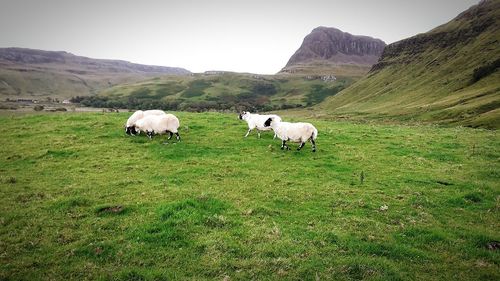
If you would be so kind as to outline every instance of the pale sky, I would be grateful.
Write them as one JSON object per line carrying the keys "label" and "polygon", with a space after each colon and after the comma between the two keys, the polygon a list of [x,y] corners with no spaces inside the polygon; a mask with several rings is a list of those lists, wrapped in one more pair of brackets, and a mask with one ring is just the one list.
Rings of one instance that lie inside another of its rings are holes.
{"label": "pale sky", "polygon": [[351,34],[371,36],[390,43],[425,32],[447,22],[472,5],[477,4],[479,0],[317,0],[286,1],[266,0],[133,0],[0,0],[0,47],[18,47],[69,52],[74,54],[93,58],[118,59],[144,64],[182,67],[194,72],[202,72],[208,70],[219,70],[268,74],[274,74],[284,67],[290,57],[300,46],[305,36],[318,26],[335,27]]}

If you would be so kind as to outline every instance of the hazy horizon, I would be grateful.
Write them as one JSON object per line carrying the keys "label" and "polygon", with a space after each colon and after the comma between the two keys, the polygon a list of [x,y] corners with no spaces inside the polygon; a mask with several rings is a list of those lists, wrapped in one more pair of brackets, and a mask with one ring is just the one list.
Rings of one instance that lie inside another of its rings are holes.
{"label": "hazy horizon", "polygon": [[274,74],[284,67],[288,60],[301,44],[305,36],[318,26],[334,27],[355,35],[363,35],[381,39],[388,44],[425,32],[447,22],[472,5],[477,4],[480,0],[410,1],[384,0],[378,1],[262,1],[233,1],[227,0],[205,1],[120,1],[116,0],[98,1],[50,0],[46,1],[26,0],[1,0],[0,21],[0,47],[16,47],[68,52],[81,56],[102,59],[119,59],[141,64],[181,67],[196,72],[218,70],[267,74]]}

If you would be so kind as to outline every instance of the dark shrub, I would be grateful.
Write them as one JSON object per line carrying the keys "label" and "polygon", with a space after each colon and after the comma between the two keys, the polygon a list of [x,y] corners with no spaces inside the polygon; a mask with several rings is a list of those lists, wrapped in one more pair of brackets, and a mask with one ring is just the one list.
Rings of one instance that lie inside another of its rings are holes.
{"label": "dark shrub", "polygon": [[487,76],[493,73],[497,70],[500,65],[500,59],[498,59],[494,61],[482,66],[475,69],[474,68],[472,82],[474,83]]}

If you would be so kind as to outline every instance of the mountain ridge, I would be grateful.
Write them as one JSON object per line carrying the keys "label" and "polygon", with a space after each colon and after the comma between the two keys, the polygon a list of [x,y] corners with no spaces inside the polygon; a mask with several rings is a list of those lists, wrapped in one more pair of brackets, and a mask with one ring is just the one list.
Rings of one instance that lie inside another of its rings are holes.
{"label": "mountain ridge", "polygon": [[121,67],[123,71],[127,70],[141,72],[152,72],[174,74],[189,74],[190,72],[184,68],[163,66],[138,64],[123,60],[103,59],[97,59],[84,56],[80,56],[64,51],[50,51],[24,48],[10,47],[8,48],[0,48],[0,62],[5,61],[16,63],[30,64],[55,63],[74,63],[84,65],[98,65],[99,63],[110,66]]}
{"label": "mountain ridge", "polygon": [[8,97],[16,96],[18,98],[48,97],[69,98],[77,95],[81,96],[92,95],[102,90],[117,84],[142,81],[156,76],[171,75],[188,75],[192,73],[184,68],[136,64],[122,60],[96,59],[75,55],[65,51],[51,51],[12,47],[10,48],[0,48],[0,95]]}

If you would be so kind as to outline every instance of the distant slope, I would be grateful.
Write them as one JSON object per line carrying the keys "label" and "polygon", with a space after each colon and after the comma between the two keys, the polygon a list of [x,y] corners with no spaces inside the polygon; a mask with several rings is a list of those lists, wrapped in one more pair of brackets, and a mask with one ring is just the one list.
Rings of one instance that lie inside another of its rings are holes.
{"label": "distant slope", "polygon": [[372,65],[376,63],[386,44],[381,40],[366,36],[358,36],[347,33],[335,28],[323,27],[318,27],[305,37],[301,46],[292,56],[285,67],[280,72],[285,73],[316,74],[328,74],[354,77],[358,77],[362,76],[368,72]]}
{"label": "distant slope", "polygon": [[433,121],[491,128],[500,128],[500,74],[498,70],[500,63],[500,0],[482,1],[482,2],[462,13],[451,21],[428,32],[388,45],[385,49],[378,63],[374,65],[367,77],[361,80],[332,98],[327,99],[318,107],[335,115],[363,116]]}
{"label": "distant slope", "polygon": [[353,80],[340,78],[333,81],[325,81],[318,77],[308,77],[281,75],[261,75],[245,73],[238,73],[219,71],[210,71],[205,73],[194,74],[187,76],[175,76],[161,77],[135,83],[119,85],[105,90],[95,97],[82,98],[81,102],[85,105],[99,107],[140,108],[144,109],[153,108],[160,108],[171,110],[204,111],[212,109],[221,110],[251,110],[266,111],[309,106],[319,103],[329,96],[335,95],[352,83]]}
{"label": "distant slope", "polygon": [[180,75],[191,74],[187,70],[180,68],[134,64],[126,61],[114,60],[93,59],[74,55],[69,53],[18,48],[0,48],[0,97],[11,98],[39,98],[48,97],[67,98],[78,95],[89,95],[94,94],[101,90],[117,84],[128,82],[134,82],[162,75]]}

